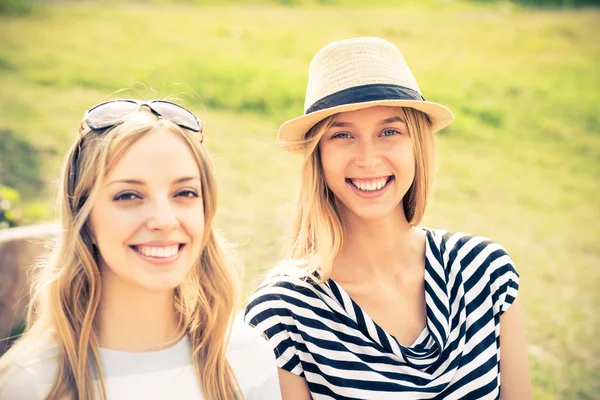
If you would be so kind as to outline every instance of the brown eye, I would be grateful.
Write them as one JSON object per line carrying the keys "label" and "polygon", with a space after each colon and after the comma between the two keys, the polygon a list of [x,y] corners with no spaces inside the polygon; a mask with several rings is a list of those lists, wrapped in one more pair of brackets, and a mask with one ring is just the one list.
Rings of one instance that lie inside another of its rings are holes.
{"label": "brown eye", "polygon": [[199,197],[197,193],[195,191],[191,190],[183,190],[179,192],[178,192],[176,196],[179,197],[191,198],[195,198]]}
{"label": "brown eye", "polygon": [[131,201],[137,199],[141,199],[141,197],[135,193],[131,192],[123,192],[125,193],[121,193],[114,197],[113,201]]}

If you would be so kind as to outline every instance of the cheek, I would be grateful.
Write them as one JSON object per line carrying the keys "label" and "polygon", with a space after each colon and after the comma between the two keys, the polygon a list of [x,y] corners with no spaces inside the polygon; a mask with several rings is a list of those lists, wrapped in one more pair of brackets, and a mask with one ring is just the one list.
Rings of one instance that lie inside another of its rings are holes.
{"label": "cheek", "polygon": [[387,150],[385,158],[391,163],[395,165],[397,169],[407,171],[414,171],[415,165],[414,148],[413,150],[412,142],[407,140],[406,142],[393,147]]}
{"label": "cheek", "polygon": [[110,238],[110,234],[108,232],[108,228],[110,222],[106,219],[105,213],[102,207],[95,205],[92,210],[89,219],[90,229],[94,242],[99,248],[104,246],[107,238]]}
{"label": "cheek", "polygon": [[100,250],[103,257],[109,256],[109,252],[117,247],[122,247],[127,241],[139,228],[143,221],[143,213],[140,209],[139,212],[126,211],[113,207],[109,204],[97,204],[92,210],[90,217],[90,224],[93,237],[96,244]]}
{"label": "cheek", "polygon": [[415,162],[414,152],[412,148],[407,152],[406,158],[407,162],[407,166],[410,170],[413,175],[414,175],[416,169]]}
{"label": "cheek", "polygon": [[345,176],[345,167],[347,162],[343,160],[339,157],[336,157],[334,152],[321,151],[321,165],[323,172],[324,177],[327,184],[330,188],[338,186],[344,182]]}
{"label": "cheek", "polygon": [[335,194],[343,183],[344,185],[344,172],[339,168],[333,166],[330,168],[323,168],[323,179],[326,185],[329,189],[331,189]]}
{"label": "cheek", "polygon": [[410,170],[414,169],[415,164],[415,160],[414,155],[412,149],[404,149],[398,154],[400,155],[399,160],[401,164],[402,168]]}
{"label": "cheek", "polygon": [[194,242],[198,244],[201,242],[204,235],[205,223],[204,213],[203,209],[203,205],[188,209],[182,211],[179,218],[181,224],[184,229]]}
{"label": "cheek", "polygon": [[123,232],[120,228],[111,224],[112,219],[106,217],[111,213],[106,213],[101,208],[95,207],[90,216],[90,227],[93,242],[98,251],[99,261],[98,259],[100,269],[108,268],[114,270],[113,266],[122,264],[123,253],[120,236]]}

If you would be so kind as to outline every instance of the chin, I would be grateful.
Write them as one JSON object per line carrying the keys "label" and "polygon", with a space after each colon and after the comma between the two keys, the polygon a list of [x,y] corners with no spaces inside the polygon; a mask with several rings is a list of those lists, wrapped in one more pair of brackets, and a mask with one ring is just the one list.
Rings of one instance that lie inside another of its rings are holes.
{"label": "chin", "polygon": [[165,292],[174,290],[178,286],[183,282],[183,279],[178,277],[169,277],[157,278],[155,277],[153,278],[146,279],[142,282],[138,282],[139,286],[149,291],[158,292]]}
{"label": "chin", "polygon": [[136,280],[139,286],[151,291],[168,291],[172,290],[178,286],[183,282],[189,271],[188,269],[184,270],[181,268],[174,269],[163,271],[144,271],[140,277]]}
{"label": "chin", "polygon": [[398,212],[398,207],[363,207],[361,208],[357,207],[349,210],[350,214],[359,219],[369,221],[375,221],[380,220],[394,216],[397,216]]}

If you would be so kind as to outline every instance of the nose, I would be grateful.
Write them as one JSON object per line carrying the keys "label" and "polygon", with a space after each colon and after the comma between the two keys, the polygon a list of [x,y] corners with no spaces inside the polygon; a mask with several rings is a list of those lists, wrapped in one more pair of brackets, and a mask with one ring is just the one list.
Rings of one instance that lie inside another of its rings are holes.
{"label": "nose", "polygon": [[152,205],[151,209],[149,211],[149,216],[147,222],[148,229],[152,230],[171,231],[178,228],[180,224],[172,204],[170,203],[169,199],[157,199]]}
{"label": "nose", "polygon": [[360,140],[357,147],[357,152],[355,160],[356,165],[363,168],[370,169],[375,167],[381,163],[382,159],[380,151],[374,141],[369,139]]}

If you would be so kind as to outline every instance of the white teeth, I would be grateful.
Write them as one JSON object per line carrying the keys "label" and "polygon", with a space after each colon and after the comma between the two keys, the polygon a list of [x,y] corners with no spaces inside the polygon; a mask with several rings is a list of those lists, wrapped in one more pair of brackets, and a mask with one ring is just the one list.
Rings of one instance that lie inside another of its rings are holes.
{"label": "white teeth", "polygon": [[179,244],[163,247],[140,246],[136,246],[136,249],[141,253],[145,255],[150,257],[163,258],[168,258],[173,256],[177,254],[179,250]]}
{"label": "white teeth", "polygon": [[386,185],[388,177],[379,178],[367,181],[363,180],[351,179],[351,183],[360,190],[368,192],[376,191],[382,189]]}

